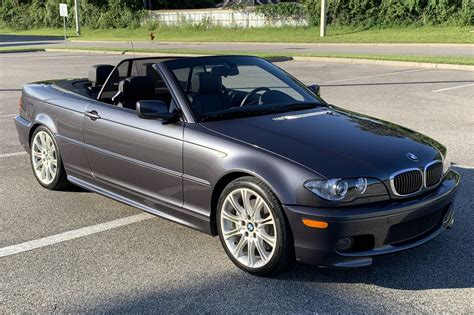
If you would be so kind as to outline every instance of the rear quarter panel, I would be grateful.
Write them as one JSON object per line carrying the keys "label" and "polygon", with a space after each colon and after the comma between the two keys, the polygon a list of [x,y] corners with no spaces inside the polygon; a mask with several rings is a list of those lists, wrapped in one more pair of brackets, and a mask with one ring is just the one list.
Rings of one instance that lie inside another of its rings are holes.
{"label": "rear quarter panel", "polygon": [[29,134],[30,138],[36,127],[43,125],[47,127],[54,135],[59,147],[63,162],[66,170],[77,171],[83,173],[90,173],[83,146],[83,126],[84,112],[89,102],[88,99],[56,89],[52,84],[31,84],[24,87],[23,98],[26,119],[30,121],[31,127]]}

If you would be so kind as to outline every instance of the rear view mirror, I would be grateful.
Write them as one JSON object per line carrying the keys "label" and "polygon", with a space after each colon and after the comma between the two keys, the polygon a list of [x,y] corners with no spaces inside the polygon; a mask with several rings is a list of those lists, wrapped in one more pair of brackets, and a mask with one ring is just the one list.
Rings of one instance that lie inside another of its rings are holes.
{"label": "rear view mirror", "polygon": [[316,84],[311,85],[307,86],[312,92],[318,96],[320,96],[320,86]]}
{"label": "rear view mirror", "polygon": [[224,77],[231,76],[235,76],[239,74],[239,70],[238,70],[237,66],[229,66],[225,65],[227,66],[217,66],[212,68],[211,73],[212,76],[217,76]]}
{"label": "rear view mirror", "polygon": [[145,119],[158,119],[162,120],[166,122],[171,122],[179,120],[179,115],[176,113],[170,113],[167,105],[165,102],[156,100],[143,100],[136,103],[136,111],[139,117]]}

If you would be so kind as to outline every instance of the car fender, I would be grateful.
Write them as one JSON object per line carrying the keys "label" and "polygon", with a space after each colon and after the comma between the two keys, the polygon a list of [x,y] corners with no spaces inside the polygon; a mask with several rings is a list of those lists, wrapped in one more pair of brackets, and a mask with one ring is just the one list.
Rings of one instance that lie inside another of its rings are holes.
{"label": "car fender", "polygon": [[56,124],[52,118],[48,115],[44,113],[40,113],[35,116],[33,121],[32,128],[34,129],[39,125],[43,125],[49,129],[53,134],[57,134],[58,130]]}
{"label": "car fender", "polygon": [[316,179],[320,177],[308,170],[286,160],[281,159],[274,155],[262,152],[258,152],[265,155],[257,159],[253,153],[248,155],[242,155],[225,162],[226,171],[221,178],[232,173],[247,173],[259,179],[267,185],[275,194],[282,204],[293,205],[307,205],[309,206],[313,204],[313,194],[303,187],[304,182],[310,179]]}

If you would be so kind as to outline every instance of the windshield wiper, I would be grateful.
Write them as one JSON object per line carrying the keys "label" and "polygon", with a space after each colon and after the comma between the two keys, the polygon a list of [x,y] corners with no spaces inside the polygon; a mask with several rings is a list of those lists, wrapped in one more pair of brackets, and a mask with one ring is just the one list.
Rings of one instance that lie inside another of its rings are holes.
{"label": "windshield wiper", "polygon": [[314,108],[324,106],[326,105],[322,104],[321,104],[313,102],[296,102],[298,103],[294,103],[282,105],[282,109],[285,109],[289,111],[294,110],[301,110]]}
{"label": "windshield wiper", "polygon": [[268,108],[264,109],[242,110],[237,110],[218,113],[208,115],[202,118],[201,122],[216,120],[220,120],[236,118],[248,117],[268,114],[273,113],[279,113],[288,111],[284,108]]}
{"label": "windshield wiper", "polygon": [[220,120],[236,118],[248,117],[268,114],[279,113],[309,109],[325,105],[317,103],[311,102],[299,102],[297,103],[285,104],[276,106],[268,107],[255,108],[251,109],[240,108],[218,112],[213,114],[209,114],[201,119],[202,122],[216,120]]}

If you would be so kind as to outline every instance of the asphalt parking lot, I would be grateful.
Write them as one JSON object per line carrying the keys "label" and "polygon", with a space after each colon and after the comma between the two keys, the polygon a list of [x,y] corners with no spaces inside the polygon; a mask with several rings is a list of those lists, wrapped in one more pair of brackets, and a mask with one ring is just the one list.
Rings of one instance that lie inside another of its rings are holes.
{"label": "asphalt parking lot", "polygon": [[379,313],[384,312],[474,313],[474,241],[472,224],[474,213],[474,72],[323,62],[285,62],[277,64],[306,83],[319,83],[322,87],[322,96],[330,103],[400,124],[433,137],[448,146],[456,170],[463,176],[456,205],[455,227],[434,240],[415,249],[374,259],[374,265],[368,268],[349,270],[330,270],[298,265],[288,272],[272,279],[253,277],[238,270],[228,259],[221,247],[219,240],[160,218],[142,216],[140,221],[110,227],[110,222],[140,215],[140,211],[96,194],[77,189],[64,192],[52,192],[41,188],[32,175],[27,155],[19,147],[13,121],[22,84],[36,80],[87,76],[88,66],[100,63],[116,64],[124,56],[42,52],[30,53],[0,54],[0,250],[15,245],[89,227],[109,225],[98,232],[11,255],[0,256],[0,313],[37,312],[126,312],[165,311],[176,313],[201,312]]}

